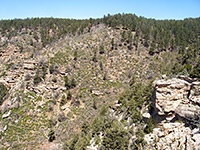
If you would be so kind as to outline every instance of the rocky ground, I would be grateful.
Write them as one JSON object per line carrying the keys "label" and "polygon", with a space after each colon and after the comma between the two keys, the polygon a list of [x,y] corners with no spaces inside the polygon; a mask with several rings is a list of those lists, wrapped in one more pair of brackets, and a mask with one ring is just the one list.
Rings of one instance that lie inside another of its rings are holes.
{"label": "rocky ground", "polygon": [[[0,59],[1,72],[0,83],[5,85],[9,89],[9,93],[1,107],[1,127],[1,148],[7,148],[12,147],[13,149],[22,148],[40,148],[44,145],[49,144],[48,139],[48,134],[50,130],[52,121],[56,131],[57,143],[60,143],[64,134],[79,130],[80,124],[86,119],[90,121],[104,104],[112,102],[123,90],[128,80],[127,74],[132,72],[132,68],[139,74],[145,73],[145,70],[142,71],[135,66],[142,65],[142,58],[133,55],[133,51],[128,50],[126,45],[118,46],[120,42],[120,31],[114,30],[103,25],[91,28],[91,32],[80,36],[70,37],[68,36],[40,50],[36,50],[32,47],[25,46],[25,50],[20,51],[13,39],[19,41],[23,37],[17,36],[12,39],[6,48],[2,48]],[[73,77],[76,83],[76,87],[66,91],[64,79],[66,75],[70,81]],[[73,96],[61,107],[60,103],[63,97],[67,97],[69,90]],[[116,48],[111,50],[111,39],[115,37]],[[35,83],[36,74],[40,76],[41,80],[39,83]],[[100,45],[104,46],[103,52],[99,52]],[[70,128],[62,130],[67,124]],[[23,41],[24,45],[27,42]],[[74,54],[76,50],[77,54]]]}
{"label": "rocky ground", "polygon": [[[17,36],[11,39],[7,47],[2,47],[0,55],[0,83],[6,86],[9,92],[0,108],[0,149],[62,149],[62,143],[74,132],[80,132],[80,125],[86,120],[91,122],[104,105],[108,104],[117,106],[116,101],[118,97],[126,88],[132,76],[135,75],[138,81],[146,82],[147,80],[159,78],[170,66],[176,62],[176,55],[164,52],[159,55],[150,57],[148,54],[148,49],[142,45],[142,38],[137,47],[133,45],[132,49],[128,48],[129,44],[121,40],[121,35],[122,29],[113,29],[101,24],[91,28],[91,32],[76,36],[67,36],[49,45],[42,49],[39,49],[41,43],[35,48],[26,45],[22,52],[15,42],[20,42],[24,44],[32,36]],[[159,125],[154,129],[153,133],[146,135],[145,138],[150,149],[172,149],[177,146],[181,149],[199,148],[199,134],[198,129],[194,129],[199,122],[199,102],[200,96],[199,87],[200,83],[191,79],[182,76],[178,78],[158,80],[154,82],[155,86],[155,91],[152,105],[154,109],[153,116]],[[72,88],[66,90],[65,80],[66,75],[71,83],[73,79],[76,85]],[[49,132],[54,129],[55,140],[49,143]],[[183,121],[185,123],[174,123],[175,120]],[[1,37],[1,43],[8,39]],[[111,44],[114,38],[114,48]],[[192,128],[184,127],[190,124]],[[150,117],[148,113],[142,115]],[[88,148],[93,148],[96,146],[92,145]],[[67,98],[70,91],[71,97]],[[130,33],[134,36],[134,32]]]}

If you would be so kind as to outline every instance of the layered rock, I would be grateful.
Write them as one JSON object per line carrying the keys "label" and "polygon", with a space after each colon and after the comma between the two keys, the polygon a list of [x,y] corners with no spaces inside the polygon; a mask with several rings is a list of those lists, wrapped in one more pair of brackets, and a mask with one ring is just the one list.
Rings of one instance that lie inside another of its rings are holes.
{"label": "layered rock", "polygon": [[196,129],[192,130],[188,127],[185,127],[185,124],[181,123],[163,123],[160,128],[154,128],[153,133],[145,135],[145,139],[147,143],[147,145],[146,149],[156,149],[161,150],[165,149],[166,150],[177,149],[177,148],[181,149],[194,150],[192,149],[199,150],[200,148],[200,134],[199,129]]}
{"label": "layered rock", "polygon": [[156,113],[159,117],[165,120],[170,121],[178,119],[184,120],[187,123],[194,126],[200,123],[200,82],[195,81],[187,77],[186,77],[180,76],[182,77],[165,80],[167,79],[158,80],[154,82],[155,86],[155,89],[153,97],[153,101],[152,106],[153,106]]}
{"label": "layered rock", "polygon": [[33,61],[25,61],[24,64],[24,69],[29,70],[34,70],[36,65],[37,65],[37,63]]}

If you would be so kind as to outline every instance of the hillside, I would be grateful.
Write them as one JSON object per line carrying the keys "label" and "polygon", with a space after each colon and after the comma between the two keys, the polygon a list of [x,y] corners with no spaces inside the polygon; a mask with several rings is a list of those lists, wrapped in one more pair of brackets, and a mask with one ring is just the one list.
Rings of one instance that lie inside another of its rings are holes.
{"label": "hillside", "polygon": [[[199,78],[199,51],[200,23],[199,19],[186,19],[181,21],[170,20],[158,21],[129,14],[118,15],[111,16],[109,15],[101,19],[78,20],[46,18],[41,19],[37,18],[33,19],[17,20],[4,20],[0,21],[0,28],[1,32],[0,37],[0,86],[1,90],[0,105],[0,149],[108,149],[138,149],[150,146],[151,141],[146,142],[144,139],[148,133],[153,132],[153,121],[157,126],[152,113],[152,95],[155,88],[152,82],[156,79],[165,78],[164,73],[169,78],[176,77],[182,75],[194,78]],[[196,128],[199,122],[199,119],[191,129]],[[197,86],[197,92],[195,96],[200,94]]]}

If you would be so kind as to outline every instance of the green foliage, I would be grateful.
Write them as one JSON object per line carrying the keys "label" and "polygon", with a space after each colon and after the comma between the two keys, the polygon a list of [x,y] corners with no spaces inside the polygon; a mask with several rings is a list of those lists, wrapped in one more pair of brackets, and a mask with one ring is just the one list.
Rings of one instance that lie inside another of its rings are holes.
{"label": "green foliage", "polygon": [[[134,123],[137,123],[142,121],[142,116],[139,109],[136,108],[136,109],[135,109],[131,111],[132,115],[131,117]],[[137,105],[137,104],[135,103]],[[129,104],[131,106],[131,105]],[[133,108],[135,108],[133,107]],[[133,105],[132,105],[133,106]]]}
{"label": "green foliage", "polygon": [[[75,35],[76,34],[80,34],[84,32],[86,28],[91,28],[91,26],[102,22],[109,26],[116,28],[117,26],[121,26],[130,31],[127,33],[122,32],[122,38],[126,40],[127,39],[132,39],[132,34],[128,34],[131,31],[135,31],[137,37],[144,38],[145,41],[151,43],[153,39],[156,43],[160,43],[158,47],[160,49],[165,49],[169,47],[173,50],[179,47],[187,47],[187,45],[192,43],[196,43],[200,32],[200,22],[198,18],[190,18],[182,20],[163,20],[147,19],[143,17],[138,17],[134,14],[117,14],[112,16],[108,15],[101,19],[92,19],[92,22],[90,19],[84,20],[66,19],[44,18],[21,19],[7,20],[1,20],[0,22],[1,34],[6,36],[10,39],[23,29],[23,28],[28,29],[34,29],[32,34],[34,39],[38,42],[41,36],[42,45],[45,46],[59,39],[67,34]],[[114,45],[112,41],[112,48],[114,48]],[[50,30],[52,30],[51,35],[49,33]]]}
{"label": "green foliage", "polygon": [[53,129],[50,129],[49,134],[48,132],[49,142],[53,142],[55,139],[55,133]]}
{"label": "green foliage", "polygon": [[115,45],[114,46],[115,42],[114,44],[114,38],[112,38],[111,43],[111,50],[113,50]]}
{"label": "green foliage", "polygon": [[76,82],[74,78],[72,76],[71,83],[70,87],[72,88],[76,87]]}
{"label": "green foliage", "polygon": [[68,90],[67,99],[67,100],[71,100],[72,96],[71,92],[69,91]]}
{"label": "green foliage", "polygon": [[150,56],[151,55],[154,55],[155,53],[155,48],[153,47],[151,47],[149,51]]}
{"label": "green foliage", "polygon": [[150,117],[147,122],[147,124],[144,130],[145,133],[147,134],[152,132],[154,127],[154,126],[153,122],[152,117]]}
{"label": "green foliage", "polygon": [[64,78],[65,86],[67,90],[72,88],[76,87],[76,82],[74,78],[72,77],[70,82],[67,76],[64,76]]}
{"label": "green foliage", "polygon": [[112,121],[109,117],[103,116],[98,116],[93,120],[92,127],[92,131],[93,135],[99,135],[100,132],[105,132],[107,128],[108,129],[111,128],[111,127],[113,123],[113,119]]}
{"label": "green foliage", "polygon": [[107,150],[112,149],[114,149],[119,150],[117,149],[123,150],[127,150],[128,148],[129,141],[128,134],[125,129],[114,127],[116,128],[114,128],[107,130],[104,136],[102,144],[105,148]]}
{"label": "green foliage", "polygon": [[67,46],[65,47],[67,50],[71,50],[71,47]]}
{"label": "green foliage", "polygon": [[40,75],[36,73],[36,74],[33,79],[33,83],[36,85],[40,83],[42,80],[40,76],[38,76]]}
{"label": "green foliage", "polygon": [[97,109],[96,99],[93,99],[93,106],[91,106],[95,109]]}
{"label": "green foliage", "polygon": [[145,101],[149,101],[151,95],[153,90],[152,85],[151,83],[145,86],[143,84],[139,83],[136,82],[136,78],[133,76],[130,83],[130,87],[120,96],[118,102],[122,104],[120,108],[121,111],[124,111],[125,115],[132,118],[133,122],[138,123],[142,121],[142,116],[140,112],[141,109],[143,104]]}
{"label": "green foliage", "polygon": [[135,140],[135,144],[137,148],[137,149],[141,149],[139,148],[143,146],[147,143],[146,142],[144,139],[144,133],[140,128],[136,134],[136,138],[138,139]]}
{"label": "green foliage", "polygon": [[42,78],[45,79],[47,68],[46,64],[42,65]]}
{"label": "green foliage", "polygon": [[100,60],[99,65],[100,69],[103,71],[103,64]]}
{"label": "green foliage", "polygon": [[0,84],[0,106],[4,101],[4,97],[8,94],[8,90],[6,86],[2,84]]}
{"label": "green foliage", "polygon": [[94,57],[93,55],[92,61],[96,63],[98,61],[97,58],[96,53],[96,49],[94,52]]}
{"label": "green foliage", "polygon": [[87,150],[86,146],[87,147],[90,143],[90,140],[87,136],[84,136],[80,137],[80,138],[77,142],[74,148],[76,150]]}
{"label": "green foliage", "polygon": [[55,70],[55,69],[54,65],[50,65],[49,70],[50,74],[53,74]]}
{"label": "green foliage", "polygon": [[99,49],[99,53],[102,54],[104,54],[104,46],[102,44]]}
{"label": "green foliage", "polygon": [[72,135],[69,140],[65,141],[63,145],[63,149],[66,150],[86,150],[86,148],[90,143],[90,138],[87,137],[89,136],[84,135],[80,136],[82,135],[76,133]]}
{"label": "green foliage", "polygon": [[70,89],[71,85],[70,86],[69,80],[67,76],[64,76],[64,80],[66,89]]}
{"label": "green foliage", "polygon": [[75,50],[74,53],[74,59],[76,62],[78,55],[77,50]]}
{"label": "green foliage", "polygon": [[130,84],[130,87],[134,86],[136,82],[136,77],[134,76],[132,76],[131,80],[129,86]]}
{"label": "green foliage", "polygon": [[103,106],[101,110],[100,109],[100,114],[101,116],[105,116],[107,114],[107,110],[108,111],[106,106]]}
{"label": "green foliage", "polygon": [[[41,36],[42,46],[44,47],[49,44],[59,39],[67,34],[70,34],[75,35],[76,33],[80,34],[83,33],[84,29],[89,26],[95,24],[98,20],[97,18],[93,23],[89,25],[89,20],[85,20],[65,19],[45,18],[33,18],[31,19],[27,19],[21,20],[23,19],[5,20],[1,20],[0,22],[1,34],[6,36],[10,39],[23,29],[34,29],[33,32],[33,38],[38,42]],[[51,37],[49,31],[52,30],[51,34],[54,34]],[[31,41],[30,44],[34,44]],[[8,32],[9,34],[6,33]]]}
{"label": "green foliage", "polygon": [[80,135],[76,133],[72,135],[70,139],[70,140],[64,142],[63,147],[64,150],[75,150],[75,144],[78,142]]}
{"label": "green foliage", "polygon": [[194,67],[191,73],[190,72],[190,77],[194,78],[198,78],[196,79],[200,80],[200,58],[199,60],[195,66]]}
{"label": "green foliage", "polygon": [[86,135],[90,129],[90,126],[88,122],[86,121],[82,124],[81,128],[81,132]]}
{"label": "green foliage", "polygon": [[[128,32],[124,31],[121,34],[122,38],[122,42],[125,41],[129,41],[130,43],[131,36],[130,31],[135,31],[136,33],[136,37],[144,39],[144,46],[148,47],[150,44],[150,49],[149,54],[152,55],[156,52],[160,53],[158,52],[168,49],[168,48],[172,50],[177,50],[179,49],[181,54],[185,53],[183,48],[189,45],[196,45],[195,47],[199,48],[198,43],[198,39],[197,41],[200,31],[200,20],[197,18],[190,18],[182,20],[161,20],[149,19],[142,17],[138,17],[134,14],[117,14],[112,16],[108,14],[107,16],[104,16],[103,21],[107,25],[115,28],[117,26],[121,26],[125,29],[128,29]],[[134,37],[135,44],[137,45],[137,43]],[[183,47],[180,49],[178,48]],[[192,50],[187,50],[190,51]]]}
{"label": "green foliage", "polygon": [[5,71],[0,74],[0,78],[4,76],[5,76]]}
{"label": "green foliage", "polygon": [[60,102],[60,106],[64,106],[62,105],[66,104],[67,101],[66,100],[65,95],[63,95]]}

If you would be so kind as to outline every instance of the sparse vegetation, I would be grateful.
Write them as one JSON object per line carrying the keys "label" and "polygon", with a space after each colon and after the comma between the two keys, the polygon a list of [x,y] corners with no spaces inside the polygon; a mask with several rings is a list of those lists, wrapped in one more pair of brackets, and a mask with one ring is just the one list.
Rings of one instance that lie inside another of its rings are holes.
{"label": "sparse vegetation", "polygon": [[[143,113],[149,111],[150,99],[153,92],[152,81],[164,74],[170,77],[180,74],[188,75],[191,77],[200,79],[199,73],[200,69],[199,52],[199,19],[171,20],[160,20],[148,19],[130,14],[118,14],[113,16],[109,15],[101,19],[75,20],[71,19],[35,18],[22,20],[18,19],[12,20],[4,20],[0,21],[0,29],[1,33],[0,38],[7,37],[7,43],[0,43],[0,50],[2,54],[1,74],[0,77],[6,84],[0,84],[0,105],[8,100],[8,105],[2,105],[1,115],[5,114],[11,111],[11,116],[4,119],[0,116],[0,122],[3,128],[7,125],[7,129],[0,136],[1,140],[0,145],[5,145],[4,143],[11,143],[11,148],[22,149],[27,149],[27,143],[33,148],[37,149],[38,145],[46,144],[47,139],[51,142],[63,142],[63,149],[86,149],[90,145],[92,140],[97,144],[99,149],[139,149],[145,146],[144,135],[152,132],[154,125],[151,117],[145,122],[142,116]],[[199,89],[195,89],[194,96],[199,95]],[[21,83],[23,79],[23,86],[18,88]],[[24,67],[24,63],[31,67]],[[17,96],[21,100],[16,100]],[[15,52],[11,52],[14,48]]]}

